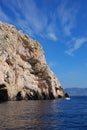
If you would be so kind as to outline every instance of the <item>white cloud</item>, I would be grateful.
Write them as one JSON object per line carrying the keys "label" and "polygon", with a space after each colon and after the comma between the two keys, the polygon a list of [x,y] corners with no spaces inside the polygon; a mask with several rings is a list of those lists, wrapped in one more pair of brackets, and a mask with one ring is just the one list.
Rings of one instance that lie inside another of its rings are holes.
{"label": "white cloud", "polygon": [[[6,14],[2,11],[1,11],[3,15],[2,14],[2,18],[7,19],[9,15],[9,23],[13,24],[24,31],[26,33],[32,37],[35,38],[35,36],[39,36],[43,38],[52,39],[50,40],[57,41],[58,39],[57,34],[58,26],[56,24],[56,18],[57,14],[55,9],[53,12],[50,12],[46,13],[43,9],[41,10],[39,6],[38,8],[38,5],[35,0],[22,0],[22,3],[21,0],[17,0],[13,1],[15,0],[9,1],[11,0],[7,0],[5,1],[6,7],[7,8],[11,11],[11,12],[14,17],[10,16],[11,15]],[[48,14],[50,14],[49,16],[48,18]],[[3,1],[2,1],[3,3],[5,2]],[[49,20],[50,18],[50,22]]]}
{"label": "white cloud", "polygon": [[60,5],[58,7],[57,12],[58,10],[58,15],[60,22],[62,26],[63,32],[66,34],[64,35],[70,36],[71,34],[71,32],[74,27],[76,23],[76,18],[79,7],[78,9],[77,5],[72,4],[74,5],[72,6],[69,2],[71,1],[65,0],[67,1],[62,0]]}
{"label": "white cloud", "polygon": [[57,36],[53,33],[48,33],[48,36],[51,40],[56,41],[58,40]]}
{"label": "white cloud", "polygon": [[28,0],[30,1],[26,0],[27,1],[23,0],[21,6],[21,11],[23,9],[22,13],[27,21],[28,21],[32,28],[36,33],[39,33],[43,31],[47,24],[47,16],[41,12],[41,11],[37,6],[34,0]]}
{"label": "white cloud", "polygon": [[87,38],[86,37],[82,37],[82,38],[75,39],[75,37],[70,44],[72,44],[72,42],[74,42],[73,46],[65,52],[69,55],[73,55],[73,52],[79,49],[83,44],[87,42]]}
{"label": "white cloud", "polygon": [[55,20],[51,21],[49,25],[47,27],[47,37],[54,41],[57,41],[58,39],[57,32],[56,27],[57,29],[55,22],[53,21]]}
{"label": "white cloud", "polygon": [[75,50],[79,49],[87,40],[87,38],[81,38],[77,39],[75,44],[74,49]]}
{"label": "white cloud", "polygon": [[[35,34],[40,35],[40,32],[41,34],[46,27],[47,25],[47,20],[48,20],[46,15],[43,13],[41,11],[36,4],[34,0],[22,0],[22,3],[21,0],[10,1],[10,2],[9,4],[8,0],[6,0],[6,4],[5,2],[7,8],[9,8],[12,12],[14,17],[13,18],[15,17],[15,21],[17,22],[12,21],[12,19],[10,16],[10,23],[12,23],[17,26],[21,27],[23,30],[26,26],[28,31],[30,28],[30,32],[34,32]],[[5,16],[3,17],[7,17],[8,13],[6,16],[6,14],[2,14]]]}
{"label": "white cloud", "polygon": [[0,20],[5,22],[9,21],[9,19],[0,7]]}
{"label": "white cloud", "polygon": [[49,62],[49,64],[48,64],[51,69],[55,68],[57,63],[55,62]]}
{"label": "white cloud", "polygon": [[67,54],[71,56],[73,56],[73,53],[74,49],[72,48],[64,52]]}
{"label": "white cloud", "polygon": [[[15,16],[14,17],[10,16],[10,15],[4,13],[4,11],[0,10],[0,18],[5,20],[2,21],[7,21],[7,20],[11,21],[9,23],[13,24],[24,31],[24,32],[33,37],[37,36],[53,40],[54,41],[60,40],[63,34],[61,34],[62,31],[67,35],[71,35],[71,30],[72,30],[74,26],[76,21],[76,17],[78,10],[77,8],[68,5],[69,1],[67,0],[60,0],[62,1],[58,7],[51,11],[50,9],[50,12],[47,8],[44,12],[45,9],[40,9],[40,5],[39,7],[35,0],[5,0],[5,4],[4,1],[2,1],[5,6],[11,11],[11,15]],[[60,20],[62,27],[62,30],[59,29],[60,27],[59,21]],[[49,12],[46,13],[46,11],[49,11]],[[58,15],[59,17],[59,19],[58,20]],[[61,42],[63,40],[62,38]],[[58,26],[59,23],[59,28]],[[72,49],[71,52],[73,51]],[[9,19],[8,18],[9,15]]]}

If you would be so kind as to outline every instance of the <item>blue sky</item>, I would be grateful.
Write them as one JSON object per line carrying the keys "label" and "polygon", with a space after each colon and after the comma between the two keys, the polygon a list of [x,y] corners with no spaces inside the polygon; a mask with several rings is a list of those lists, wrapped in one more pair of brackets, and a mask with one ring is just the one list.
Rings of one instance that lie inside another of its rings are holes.
{"label": "blue sky", "polygon": [[72,87],[87,87],[87,0],[0,0],[0,21],[7,23],[9,23],[15,25],[18,30],[23,30],[23,32],[27,34],[32,38],[40,42],[40,43],[43,47],[43,51],[44,50],[47,63],[56,75],[60,81],[63,88]]}

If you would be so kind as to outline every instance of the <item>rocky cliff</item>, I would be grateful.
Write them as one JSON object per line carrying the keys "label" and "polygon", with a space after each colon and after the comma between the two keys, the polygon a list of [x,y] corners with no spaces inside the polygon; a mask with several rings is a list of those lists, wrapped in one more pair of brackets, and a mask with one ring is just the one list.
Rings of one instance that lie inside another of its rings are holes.
{"label": "rocky cliff", "polygon": [[0,22],[0,100],[20,100],[24,99],[28,100],[33,99],[52,99],[60,97],[64,97],[64,93],[62,88],[58,80],[52,71],[51,71],[46,63],[46,62],[42,48],[38,42],[33,40],[26,35],[21,32],[22,31],[17,31],[15,27],[11,25],[7,24],[4,24]]}

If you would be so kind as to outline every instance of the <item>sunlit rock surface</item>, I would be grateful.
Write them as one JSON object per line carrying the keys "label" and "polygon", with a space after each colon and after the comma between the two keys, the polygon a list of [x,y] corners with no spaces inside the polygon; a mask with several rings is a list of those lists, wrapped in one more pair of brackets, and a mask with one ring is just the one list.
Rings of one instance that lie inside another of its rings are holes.
{"label": "sunlit rock surface", "polygon": [[15,27],[11,25],[7,24],[4,24],[0,22],[0,100],[21,100],[23,99],[28,100],[35,99],[33,100],[40,99],[54,99],[60,97],[64,97],[64,93],[62,88],[58,80],[54,74],[50,69],[46,63],[45,56],[44,58],[44,53],[41,46],[38,42],[33,40],[29,37],[21,32],[22,31],[17,31]]}

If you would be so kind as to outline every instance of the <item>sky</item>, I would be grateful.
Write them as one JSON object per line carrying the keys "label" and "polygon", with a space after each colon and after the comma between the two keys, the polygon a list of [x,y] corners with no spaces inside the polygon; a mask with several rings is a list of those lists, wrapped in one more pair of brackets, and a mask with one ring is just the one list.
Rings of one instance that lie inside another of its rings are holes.
{"label": "sky", "polygon": [[28,35],[33,39],[38,41],[41,45],[43,48],[45,56],[47,63],[51,69],[55,74],[59,80],[63,88],[69,88],[74,87],[87,88],[87,0],[0,0],[0,21],[4,22],[5,23],[14,24],[12,25],[16,26],[17,30],[21,30]]}

